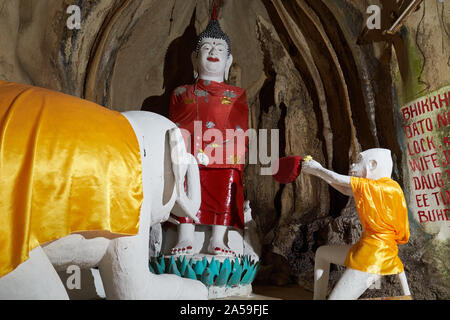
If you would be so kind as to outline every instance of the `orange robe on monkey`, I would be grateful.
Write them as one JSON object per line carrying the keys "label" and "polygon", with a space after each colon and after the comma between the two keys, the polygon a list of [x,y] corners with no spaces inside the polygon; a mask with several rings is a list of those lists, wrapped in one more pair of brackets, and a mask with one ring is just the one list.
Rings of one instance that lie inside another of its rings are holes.
{"label": "orange robe on monkey", "polygon": [[402,189],[397,182],[389,178],[383,178],[376,181],[363,178],[351,177],[351,184],[360,221],[363,228],[363,233],[360,240],[352,247],[346,259],[345,264],[348,268],[374,274],[386,275],[399,274],[404,271],[404,267],[398,255],[398,245],[407,243],[410,235],[409,228],[408,212],[406,203]]}

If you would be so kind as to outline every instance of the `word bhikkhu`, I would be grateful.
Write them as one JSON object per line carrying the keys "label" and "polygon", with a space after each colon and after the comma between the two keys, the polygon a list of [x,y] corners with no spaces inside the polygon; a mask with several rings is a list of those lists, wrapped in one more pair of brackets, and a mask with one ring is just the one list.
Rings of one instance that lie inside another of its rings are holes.
{"label": "word bhikkhu", "polygon": [[[449,107],[450,101],[450,91],[447,93],[440,93],[430,97],[426,97],[413,103],[406,107],[401,109],[402,115],[405,122],[413,119],[424,114],[447,107]],[[449,117],[445,116],[447,122]]]}

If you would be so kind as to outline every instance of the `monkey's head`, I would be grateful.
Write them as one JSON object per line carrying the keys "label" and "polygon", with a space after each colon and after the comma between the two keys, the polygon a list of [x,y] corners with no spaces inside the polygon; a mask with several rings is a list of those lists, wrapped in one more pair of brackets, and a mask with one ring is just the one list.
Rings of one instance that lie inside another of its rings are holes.
{"label": "monkey's head", "polygon": [[370,149],[360,153],[357,158],[357,161],[351,165],[350,174],[352,176],[365,178],[374,180],[378,180],[386,177],[391,178],[393,167],[393,163],[391,155],[391,150],[386,149],[375,148],[377,149]]}

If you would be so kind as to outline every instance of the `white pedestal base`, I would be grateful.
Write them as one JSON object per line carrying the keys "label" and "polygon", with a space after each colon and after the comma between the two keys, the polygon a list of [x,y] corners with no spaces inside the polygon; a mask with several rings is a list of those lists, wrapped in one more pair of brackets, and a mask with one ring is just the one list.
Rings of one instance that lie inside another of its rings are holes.
{"label": "white pedestal base", "polygon": [[233,287],[217,287],[213,286],[209,288],[208,293],[208,298],[209,300],[220,299],[231,297],[247,297],[251,295],[252,293],[252,286],[253,285],[249,284],[248,285]]}

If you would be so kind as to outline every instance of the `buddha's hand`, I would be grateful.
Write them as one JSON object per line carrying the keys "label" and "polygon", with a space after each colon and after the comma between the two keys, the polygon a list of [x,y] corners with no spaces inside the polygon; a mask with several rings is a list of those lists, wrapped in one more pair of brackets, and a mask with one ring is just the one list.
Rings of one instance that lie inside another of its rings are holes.
{"label": "buddha's hand", "polygon": [[312,159],[305,161],[302,164],[302,173],[312,174],[314,175],[318,173],[321,169],[323,169],[322,165],[316,161]]}

